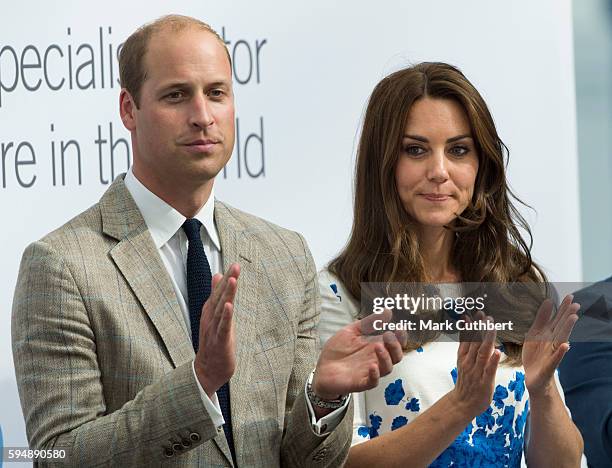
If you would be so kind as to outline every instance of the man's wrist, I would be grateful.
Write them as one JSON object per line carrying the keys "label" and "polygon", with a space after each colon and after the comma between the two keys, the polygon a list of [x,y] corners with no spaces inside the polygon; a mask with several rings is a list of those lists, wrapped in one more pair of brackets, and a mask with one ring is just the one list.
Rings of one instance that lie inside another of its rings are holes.
{"label": "man's wrist", "polygon": [[212,399],[219,387],[214,388],[214,386],[207,377],[202,367],[199,363],[197,359],[195,359],[194,364],[195,373],[198,380],[202,388],[209,398]]}
{"label": "man's wrist", "polygon": [[348,397],[348,395],[330,395],[322,394],[316,386],[315,377],[315,369],[309,376],[306,386],[307,395],[314,408],[319,408],[332,411],[341,407],[345,404]]}

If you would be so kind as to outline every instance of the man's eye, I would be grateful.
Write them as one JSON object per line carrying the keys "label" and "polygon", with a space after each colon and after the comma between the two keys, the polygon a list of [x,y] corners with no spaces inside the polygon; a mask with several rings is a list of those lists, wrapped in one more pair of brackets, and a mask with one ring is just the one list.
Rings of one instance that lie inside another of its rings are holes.
{"label": "man's eye", "polygon": [[211,97],[217,98],[221,97],[225,94],[223,90],[219,89],[212,89],[210,92]]}
{"label": "man's eye", "polygon": [[410,156],[415,157],[421,156],[421,155],[425,153],[425,149],[420,146],[416,145],[409,145],[404,147],[404,152]]}
{"label": "man's eye", "polygon": [[184,96],[184,92],[182,91],[174,91],[166,95],[166,98],[172,100],[179,100],[183,98]]}

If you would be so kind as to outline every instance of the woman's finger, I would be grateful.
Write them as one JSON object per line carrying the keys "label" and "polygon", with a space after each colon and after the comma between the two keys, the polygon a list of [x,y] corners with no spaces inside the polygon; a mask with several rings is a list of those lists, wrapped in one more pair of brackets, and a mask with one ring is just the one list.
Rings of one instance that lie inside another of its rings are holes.
{"label": "woman's finger", "polygon": [[465,358],[468,352],[469,348],[469,343],[464,341],[461,341],[459,345],[458,353],[458,360],[461,359]]}
{"label": "woman's finger", "polygon": [[572,304],[573,296],[571,295],[566,295],[560,305],[558,310],[556,314],[553,318],[552,322],[550,326],[550,330],[554,330],[558,325],[565,317],[570,309],[570,305]]}
{"label": "woman's finger", "polygon": [[493,352],[484,369],[483,375],[487,381],[494,379],[496,374],[497,368],[501,358],[501,353],[499,350],[495,349]]}
{"label": "woman's finger", "polygon": [[537,311],[535,319],[529,331],[528,335],[534,336],[539,334],[545,330],[545,328],[549,321],[552,314],[553,304],[550,299],[545,299],[542,303]]}
{"label": "woman's finger", "polygon": [[[493,352],[494,348],[494,344],[496,335],[496,331],[494,329],[490,330],[487,330],[484,336],[483,340],[480,344],[477,354],[477,364],[483,372],[491,356]],[[490,317],[486,317],[484,322],[492,324],[494,320]]]}
{"label": "woman's finger", "polygon": [[559,324],[554,332],[552,341],[557,348],[559,345],[568,341],[572,331],[578,319],[577,310],[578,309],[574,308],[575,312],[567,315],[564,320],[564,321]]}

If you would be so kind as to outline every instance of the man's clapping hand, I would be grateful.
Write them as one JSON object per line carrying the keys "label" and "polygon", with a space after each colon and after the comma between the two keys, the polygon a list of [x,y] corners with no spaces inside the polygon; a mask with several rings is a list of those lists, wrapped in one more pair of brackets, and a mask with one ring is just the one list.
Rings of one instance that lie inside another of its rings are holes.
{"label": "man's clapping hand", "polygon": [[233,322],[234,305],[240,268],[239,264],[233,263],[225,275],[217,274],[213,276],[211,295],[203,306],[200,324],[199,345],[194,364],[196,374],[205,393],[211,398],[220,387],[230,380],[236,368],[236,353],[235,334]]}

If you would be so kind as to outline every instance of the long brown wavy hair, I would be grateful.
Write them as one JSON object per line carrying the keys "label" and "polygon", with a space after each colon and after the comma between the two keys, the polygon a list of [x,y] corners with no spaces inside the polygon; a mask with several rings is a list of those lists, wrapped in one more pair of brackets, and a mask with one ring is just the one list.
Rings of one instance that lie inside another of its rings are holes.
{"label": "long brown wavy hair", "polygon": [[[358,302],[361,297],[361,283],[423,282],[427,280],[415,227],[415,221],[404,209],[396,186],[395,171],[401,152],[401,143],[410,109],[417,99],[425,97],[456,100],[467,114],[479,160],[479,165],[471,204],[446,228],[457,233],[452,250],[452,262],[463,282],[541,282],[546,280],[544,272],[532,260],[530,250],[532,241],[529,226],[511,201],[521,202],[508,187],[505,168],[508,158],[508,149],[498,135],[490,111],[480,94],[458,68],[444,63],[421,63],[391,74],[378,83],[369,100],[358,147],[354,196],[354,217],[350,238],[342,251],[328,266]],[[510,363],[519,363],[522,337],[510,332],[498,332],[498,338],[504,342]],[[527,232],[529,243],[522,237],[519,228]]]}

